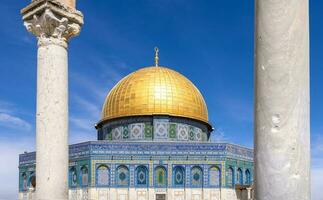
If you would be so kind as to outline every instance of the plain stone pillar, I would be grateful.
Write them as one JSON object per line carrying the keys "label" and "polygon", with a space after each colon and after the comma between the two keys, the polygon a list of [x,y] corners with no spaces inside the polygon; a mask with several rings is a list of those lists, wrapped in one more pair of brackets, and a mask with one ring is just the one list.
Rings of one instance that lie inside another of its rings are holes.
{"label": "plain stone pillar", "polygon": [[309,90],[309,25],[308,0],[256,0],[255,7],[256,12],[255,19],[255,198],[258,200],[310,200],[310,111],[309,107],[310,103]]}
{"label": "plain stone pillar", "polygon": [[47,43],[46,39],[39,39],[37,74],[37,100],[36,123],[36,175],[37,181],[36,188],[37,198],[42,199],[50,193],[55,194],[56,199],[66,199],[68,188],[67,189],[68,171],[68,101],[67,50],[67,46],[63,46],[52,43],[51,42]]}
{"label": "plain stone pillar", "polygon": [[67,52],[69,38],[78,34],[83,23],[83,18],[82,14],[74,9],[70,8],[61,2],[53,0],[39,0],[33,2],[28,6],[22,10],[23,18],[26,28],[38,38],[37,86],[36,136],[36,200],[68,200],[68,50]]}

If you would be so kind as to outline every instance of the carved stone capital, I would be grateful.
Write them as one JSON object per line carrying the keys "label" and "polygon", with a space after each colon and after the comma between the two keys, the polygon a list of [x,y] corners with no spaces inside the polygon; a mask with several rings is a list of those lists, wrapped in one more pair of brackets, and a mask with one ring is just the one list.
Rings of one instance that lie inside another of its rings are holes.
{"label": "carved stone capital", "polygon": [[79,34],[83,23],[83,18],[82,14],[78,11],[69,8],[64,5],[58,1],[54,0],[35,0],[28,6],[20,11],[23,15],[24,24],[28,31],[32,33],[37,36],[39,40],[38,44],[41,45],[55,44],[67,47],[67,43],[70,38]]}

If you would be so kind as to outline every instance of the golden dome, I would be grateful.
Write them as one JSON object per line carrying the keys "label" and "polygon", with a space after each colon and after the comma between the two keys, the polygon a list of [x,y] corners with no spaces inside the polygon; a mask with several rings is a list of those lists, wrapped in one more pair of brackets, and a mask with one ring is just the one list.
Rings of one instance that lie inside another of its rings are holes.
{"label": "golden dome", "polygon": [[157,66],[141,68],[140,69],[126,76],[115,85],[107,96],[102,111],[102,121],[121,117],[151,115],[166,115],[184,117],[194,119],[208,123],[208,111],[203,97],[199,91],[190,80],[179,73],[168,68]]}

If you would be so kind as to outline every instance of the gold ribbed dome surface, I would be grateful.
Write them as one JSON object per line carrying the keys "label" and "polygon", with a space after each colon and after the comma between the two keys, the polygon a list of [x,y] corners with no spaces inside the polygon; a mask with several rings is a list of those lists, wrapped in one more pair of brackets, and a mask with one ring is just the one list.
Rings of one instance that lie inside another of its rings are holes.
{"label": "gold ribbed dome surface", "polygon": [[102,121],[122,117],[149,115],[166,115],[184,117],[199,120],[208,123],[208,111],[203,97],[199,91],[190,80],[179,73],[168,68],[157,66],[142,68],[126,76],[115,85],[107,96],[102,111]]}

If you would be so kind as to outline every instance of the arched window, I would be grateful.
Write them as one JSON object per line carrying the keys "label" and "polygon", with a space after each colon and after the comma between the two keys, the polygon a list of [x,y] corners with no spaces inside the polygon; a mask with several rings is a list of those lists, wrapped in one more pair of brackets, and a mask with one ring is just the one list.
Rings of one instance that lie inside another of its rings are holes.
{"label": "arched window", "polygon": [[77,186],[77,172],[75,167],[71,167],[69,171],[69,176],[70,186]]}
{"label": "arched window", "polygon": [[219,187],[221,182],[221,176],[220,169],[218,167],[214,166],[212,166],[209,170],[209,182],[210,186]]}
{"label": "arched window", "polygon": [[83,186],[87,186],[88,184],[88,167],[85,165],[81,167],[81,185]]}
{"label": "arched window", "polygon": [[159,166],[155,168],[155,186],[160,187],[165,187],[167,184],[167,176],[165,167],[161,166]]}
{"label": "arched window", "polygon": [[128,186],[129,184],[129,170],[126,166],[122,165],[117,168],[116,178],[116,182],[118,186]]}
{"label": "arched window", "polygon": [[252,184],[251,183],[251,175],[249,170],[248,169],[245,171],[245,175],[246,179],[245,177],[245,183],[248,185]]}
{"label": "arched window", "polygon": [[22,173],[21,179],[22,177],[21,181],[22,179],[22,189],[23,191],[27,190],[27,177],[26,173]]}
{"label": "arched window", "polygon": [[232,167],[229,167],[227,170],[227,183],[228,187],[233,187],[234,183],[234,175]]}
{"label": "arched window", "polygon": [[195,187],[198,187],[202,186],[203,180],[203,172],[201,168],[197,166],[196,166],[192,168],[191,171],[191,185]]}
{"label": "arched window", "polygon": [[174,186],[184,186],[185,180],[185,169],[181,166],[176,166],[175,168],[174,166],[173,173],[173,182]]}
{"label": "arched window", "polygon": [[135,178],[136,178],[135,182],[136,180],[136,185],[139,186],[148,186],[148,170],[146,166],[138,166],[136,169],[136,173]]}
{"label": "arched window", "polygon": [[96,182],[98,186],[109,186],[110,175],[110,171],[108,167],[105,165],[101,165],[97,167],[96,172],[96,178],[97,176]]}
{"label": "arched window", "polygon": [[243,173],[241,169],[239,168],[237,172],[236,180],[236,184],[238,184],[242,185],[243,183]]}
{"label": "arched window", "polygon": [[36,187],[36,177],[34,172],[33,171],[30,175],[28,182],[28,184],[26,184],[30,187],[29,188],[35,189]]}

